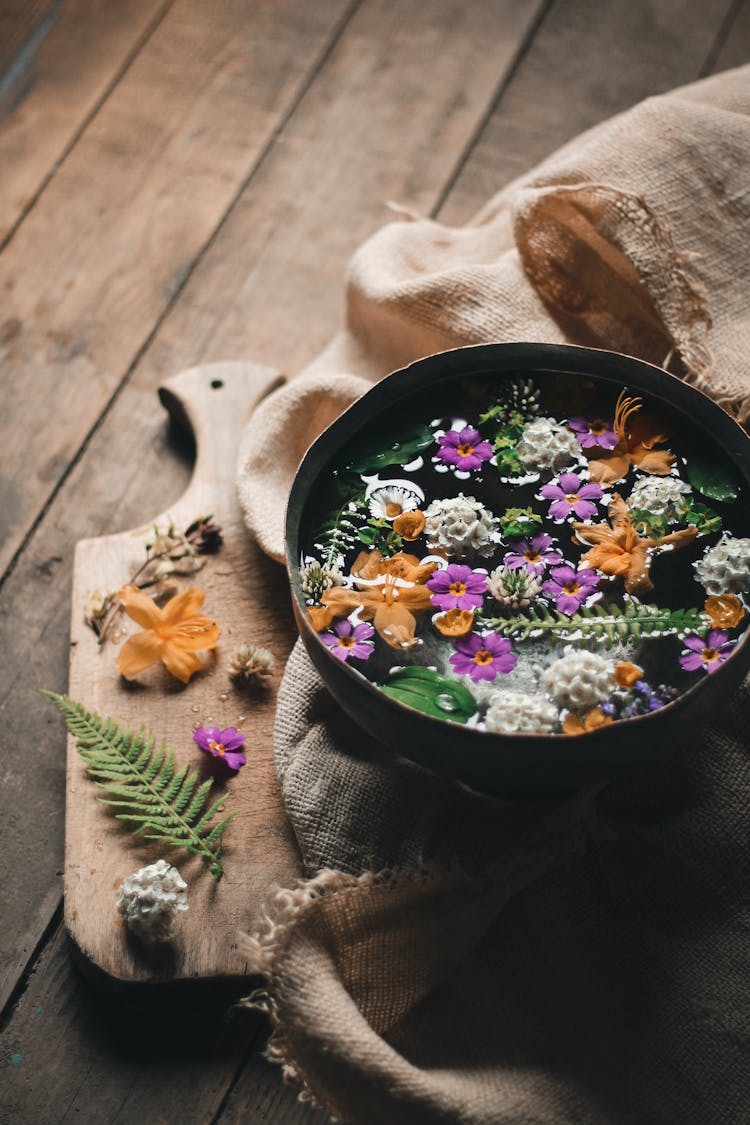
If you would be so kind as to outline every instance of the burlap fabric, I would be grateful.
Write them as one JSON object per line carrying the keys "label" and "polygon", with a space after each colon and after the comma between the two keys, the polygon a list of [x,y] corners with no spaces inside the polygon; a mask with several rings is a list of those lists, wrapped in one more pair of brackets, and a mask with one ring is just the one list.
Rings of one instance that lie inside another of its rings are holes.
{"label": "burlap fabric", "polygon": [[[276,896],[265,931],[248,939],[249,964],[267,980],[256,1000],[270,1011],[276,1033],[270,1052],[311,1096],[345,1122],[614,1123],[681,1125],[750,1121],[750,995],[747,973],[750,684],[719,714],[707,716],[707,732],[691,734],[671,764],[565,801],[523,804],[485,799],[388,756],[347,721],[323,688],[299,645],[289,662],[279,696],[275,755],[284,798],[311,880]],[[280,558],[283,503],[299,458],[316,434],[375,379],[421,355],[461,344],[522,339],[606,346],[664,363],[713,395],[742,422],[750,418],[750,168],[750,67],[653,99],[586,134],[495,197],[469,226],[452,230],[425,219],[389,225],[366,244],[351,262],[346,330],[311,368],[265,401],[244,438],[238,485],[250,528],[269,554]],[[269,464],[268,446],[288,453]]]}

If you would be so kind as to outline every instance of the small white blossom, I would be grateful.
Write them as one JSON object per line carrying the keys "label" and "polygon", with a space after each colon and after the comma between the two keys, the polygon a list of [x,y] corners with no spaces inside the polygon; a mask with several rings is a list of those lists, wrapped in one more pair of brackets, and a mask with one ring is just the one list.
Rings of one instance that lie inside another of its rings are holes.
{"label": "small white blossom", "polygon": [[344,578],[340,569],[334,566],[325,567],[315,559],[300,568],[299,573],[302,591],[308,597],[315,603],[320,602],[323,594],[329,589],[343,584]]}
{"label": "small white blossom", "polygon": [[698,580],[710,595],[719,595],[725,593],[739,594],[750,590],[750,538],[735,538],[728,533],[724,533],[718,543],[704,554],[703,558],[693,564]]}
{"label": "small white blossom", "polygon": [[508,608],[516,610],[528,607],[540,594],[542,587],[542,578],[528,573],[525,568],[513,570],[506,566],[499,566],[490,573],[488,581],[488,591],[499,603]]}
{"label": "small white blossom", "polygon": [[267,648],[245,644],[241,644],[236,650],[231,659],[229,667],[229,676],[238,682],[250,685],[267,686],[272,678],[275,670],[275,659],[273,655]]}
{"label": "small white blossom", "polygon": [[692,491],[690,485],[676,477],[647,476],[637,481],[627,501],[628,509],[639,509],[665,518],[669,523],[678,522],[680,508],[684,506],[685,499]]}
{"label": "small white blossom", "polygon": [[493,733],[504,734],[530,733],[537,734],[552,733],[558,725],[559,717],[557,708],[541,695],[516,691],[499,691],[492,696],[484,722],[485,729]]}
{"label": "small white blossom", "polygon": [[429,549],[441,552],[459,559],[491,555],[495,548],[499,521],[473,497],[460,494],[454,498],[433,501],[424,512],[426,519],[425,532]]}
{"label": "small white blossom", "polygon": [[175,918],[188,909],[186,891],[187,885],[176,869],[162,859],[155,863],[144,867],[122,881],[118,889],[116,901],[117,909],[135,936],[147,944],[153,944],[168,941],[172,936],[172,925]]}
{"label": "small white blossom", "polygon": [[576,713],[585,712],[607,698],[615,686],[613,663],[597,654],[583,650],[576,650],[567,645],[564,655],[546,668],[542,676],[542,685],[558,705]]}
{"label": "small white blossom", "polygon": [[579,444],[574,434],[566,427],[560,424],[553,418],[537,418],[526,425],[515,451],[523,467],[531,472],[559,472],[580,460],[581,453]]}

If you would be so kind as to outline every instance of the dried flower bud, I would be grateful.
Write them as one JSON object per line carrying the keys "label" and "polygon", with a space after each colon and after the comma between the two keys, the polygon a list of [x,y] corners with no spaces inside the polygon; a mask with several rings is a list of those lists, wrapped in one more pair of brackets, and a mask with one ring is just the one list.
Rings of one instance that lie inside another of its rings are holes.
{"label": "dried flower bud", "polygon": [[83,614],[85,624],[92,629],[98,636],[104,620],[117,599],[117,591],[114,587],[103,593],[97,590],[90,594],[88,599],[84,606]]}
{"label": "dried flower bud", "polygon": [[229,667],[229,676],[240,684],[267,687],[275,671],[275,659],[272,653],[264,647],[241,644],[237,649],[231,659]]}
{"label": "dried flower bud", "polygon": [[216,524],[211,522],[213,516],[198,517],[185,531],[185,537],[198,554],[216,554],[222,546],[223,540],[221,528]]}

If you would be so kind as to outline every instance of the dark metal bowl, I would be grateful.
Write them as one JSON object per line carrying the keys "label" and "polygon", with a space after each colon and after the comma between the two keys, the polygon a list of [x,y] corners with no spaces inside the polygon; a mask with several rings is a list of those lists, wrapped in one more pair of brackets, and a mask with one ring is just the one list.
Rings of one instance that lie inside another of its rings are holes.
{"label": "dark metal bowl", "polygon": [[336,700],[355,722],[390,750],[484,792],[495,794],[538,794],[559,792],[606,780],[675,749],[695,728],[706,724],[739,685],[750,667],[750,629],[746,631],[729,660],[660,710],[576,736],[495,734],[433,718],[391,699],[361,673],[332,657],[317,635],[305,611],[298,573],[301,522],[318,481],[326,477],[339,452],[386,410],[392,414],[402,398],[460,376],[496,374],[498,381],[515,374],[572,373],[646,393],[653,402],[661,400],[670,411],[681,413],[722,448],[743,483],[745,502],[750,493],[750,439],[728,414],[702,393],[652,364],[609,351],[563,345],[512,343],[461,348],[425,358],[383,379],[339,417],[311,446],[300,465],[291,491],[286,520],[286,560],[292,588],[294,611],[301,637],[320,676]]}

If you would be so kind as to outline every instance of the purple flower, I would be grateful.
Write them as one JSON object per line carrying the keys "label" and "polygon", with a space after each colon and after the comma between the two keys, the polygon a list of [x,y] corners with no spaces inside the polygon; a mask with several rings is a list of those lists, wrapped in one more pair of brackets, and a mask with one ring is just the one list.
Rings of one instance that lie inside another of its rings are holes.
{"label": "purple flower", "polygon": [[443,610],[457,609],[469,610],[482,605],[482,596],[487,587],[487,575],[479,571],[472,570],[468,565],[450,564],[446,568],[434,572],[426,584],[433,593],[431,600],[433,604]]}
{"label": "purple flower", "polygon": [[730,655],[737,641],[730,641],[726,632],[718,630],[710,630],[704,639],[696,634],[688,634],[683,641],[685,648],[679,659],[681,666],[688,671],[695,671],[702,668],[709,673],[714,672]]}
{"label": "purple flower", "polygon": [[320,635],[323,642],[330,650],[333,656],[343,662],[352,657],[357,659],[366,660],[371,656],[374,649],[374,644],[371,639],[374,634],[374,628],[369,624],[363,622],[353,626],[349,620],[343,620],[334,624],[330,630]]}
{"label": "purple flower", "polygon": [[542,575],[546,565],[556,565],[562,562],[562,553],[552,547],[553,539],[547,534],[538,534],[529,541],[525,539],[513,541],[509,545],[511,552],[504,557],[503,564],[513,571],[525,566],[527,573],[536,576]]}
{"label": "purple flower", "polygon": [[592,595],[599,585],[600,578],[591,568],[582,568],[576,571],[570,566],[566,565],[561,567],[552,569],[550,579],[541,584],[543,591],[555,597],[556,607],[562,614],[571,615],[575,614],[584,602]]}
{"label": "purple flower", "polygon": [[540,491],[540,497],[553,501],[547,515],[557,520],[565,520],[572,514],[583,520],[596,516],[596,505],[590,501],[602,499],[603,491],[600,485],[595,483],[583,483],[577,473],[562,473],[557,482],[546,485]]}
{"label": "purple flower", "polygon": [[199,727],[194,731],[193,738],[200,749],[222,760],[230,770],[236,771],[246,763],[246,757],[242,750],[245,743],[245,736],[234,727],[227,728],[223,730],[213,727]]}
{"label": "purple flower", "polygon": [[609,450],[614,449],[617,444],[618,438],[611,422],[600,419],[586,419],[582,417],[575,417],[568,420],[568,425],[576,434],[577,439],[583,448],[590,448],[597,447]]}
{"label": "purple flower", "polygon": [[483,462],[490,460],[492,456],[492,447],[487,441],[483,441],[478,431],[470,427],[466,427],[459,431],[450,430],[439,437],[439,450],[436,457],[445,464],[453,465],[461,471],[471,471],[479,469]]}
{"label": "purple flower", "polygon": [[508,674],[516,664],[517,658],[512,651],[510,640],[495,634],[481,635],[473,633],[455,642],[457,651],[451,656],[450,662],[457,675],[469,675],[473,681],[494,681],[498,674]]}

